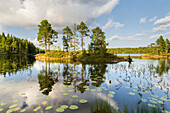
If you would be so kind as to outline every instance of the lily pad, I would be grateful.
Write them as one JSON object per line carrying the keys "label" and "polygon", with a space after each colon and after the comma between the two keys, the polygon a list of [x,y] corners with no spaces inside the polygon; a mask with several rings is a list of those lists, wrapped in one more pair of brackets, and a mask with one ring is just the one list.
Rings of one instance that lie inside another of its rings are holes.
{"label": "lily pad", "polygon": [[136,92],[138,91],[134,89],[133,91]]}
{"label": "lily pad", "polygon": [[59,108],[66,109],[70,106],[64,105],[63,105]]}
{"label": "lily pad", "polygon": [[112,94],[108,94],[109,97],[113,98],[115,96]]}
{"label": "lily pad", "polygon": [[134,95],[136,94],[132,92],[130,92],[127,94]]}
{"label": "lily pad", "polygon": [[97,90],[95,89],[91,89],[92,90],[89,90],[93,92]]}
{"label": "lily pad", "polygon": [[69,108],[72,110],[78,109],[78,106],[76,105],[71,105]]}
{"label": "lily pad", "polygon": [[91,90],[88,88],[84,89],[87,90]]}
{"label": "lily pad", "polygon": [[10,109],[5,112],[7,113],[12,113],[13,111],[13,109]]}
{"label": "lily pad", "polygon": [[46,99],[50,99],[52,98],[48,96],[46,97],[44,98]]}
{"label": "lily pad", "polygon": [[79,100],[80,103],[87,103],[88,101],[84,99]]}
{"label": "lily pad", "polygon": [[159,98],[164,101],[169,101],[167,98],[163,97]]}
{"label": "lily pad", "polygon": [[11,109],[19,105],[15,104],[14,104],[9,107]]}
{"label": "lily pad", "polygon": [[152,100],[150,100],[151,103],[156,104],[157,104],[157,102]]}
{"label": "lily pad", "polygon": [[83,88],[89,88],[89,86],[83,86]]}
{"label": "lily pad", "polygon": [[7,104],[8,103],[1,103],[1,106],[3,106]]}
{"label": "lily pad", "polygon": [[100,89],[97,89],[97,91],[102,91],[101,87]]}
{"label": "lily pad", "polygon": [[37,95],[37,97],[42,97],[44,95]]}
{"label": "lily pad", "polygon": [[158,103],[162,104],[166,104],[162,101],[158,101]]}
{"label": "lily pad", "polygon": [[148,104],[148,106],[155,108],[156,108],[156,105],[152,104]]}
{"label": "lily pad", "polygon": [[19,110],[21,108],[19,107],[13,109],[14,112]]}
{"label": "lily pad", "polygon": [[129,89],[131,87],[126,86],[125,88]]}
{"label": "lily pad", "polygon": [[47,104],[47,101],[43,101],[42,104],[45,105]]}
{"label": "lily pad", "polygon": [[76,95],[72,95],[73,98],[78,98],[78,96]]}
{"label": "lily pad", "polygon": [[68,90],[68,92],[73,92],[75,90]]}
{"label": "lily pad", "polygon": [[63,91],[59,91],[63,93],[64,91],[65,93],[65,90],[61,90]]}
{"label": "lily pad", "polygon": [[62,108],[57,108],[56,111],[59,112],[63,112],[66,111]]}
{"label": "lily pad", "polygon": [[41,107],[41,106],[36,107],[33,111],[37,111],[42,108]]}
{"label": "lily pad", "polygon": [[20,100],[14,100],[13,103],[15,103],[19,101]]}
{"label": "lily pad", "polygon": [[154,94],[151,96],[158,98],[159,96]]}
{"label": "lily pad", "polygon": [[53,106],[48,106],[45,108],[45,110],[49,110],[53,108]]}
{"label": "lily pad", "polygon": [[21,93],[21,95],[26,95],[26,93]]}
{"label": "lily pad", "polygon": [[113,91],[108,91],[110,92],[108,93],[115,94],[115,92]]}
{"label": "lily pad", "polygon": [[153,100],[157,101],[157,99],[155,98],[150,98]]}
{"label": "lily pad", "polygon": [[21,113],[26,111],[26,109],[23,109],[20,111]]}
{"label": "lily pad", "polygon": [[162,113],[170,113],[170,112],[166,110],[162,110]]}
{"label": "lily pad", "polygon": [[109,89],[105,88],[104,88],[105,91]]}
{"label": "lily pad", "polygon": [[63,95],[68,95],[68,93],[63,93]]}
{"label": "lily pad", "polygon": [[147,102],[147,99],[145,99],[141,98],[142,103],[143,102]]}
{"label": "lily pad", "polygon": [[0,108],[0,112],[3,111],[3,108]]}

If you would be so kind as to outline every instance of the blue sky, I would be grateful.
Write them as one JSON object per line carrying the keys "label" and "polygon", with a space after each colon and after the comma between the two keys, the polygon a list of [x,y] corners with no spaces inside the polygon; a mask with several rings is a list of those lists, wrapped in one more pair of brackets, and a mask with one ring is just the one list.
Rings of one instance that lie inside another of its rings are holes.
{"label": "blue sky", "polygon": [[[27,39],[33,42],[38,46],[38,42],[36,40],[38,29],[37,25],[44,19],[48,19],[51,24],[52,24],[54,29],[60,33],[59,37],[58,42],[55,46],[62,46],[62,29],[67,25],[72,28],[74,23],[79,24],[83,19],[90,29],[94,28],[97,26],[101,27],[106,33],[106,39],[109,44],[108,48],[125,47],[133,47],[146,46],[155,41],[161,34],[165,38],[170,39],[170,0],[61,0],[22,0],[23,2],[19,0],[0,0],[0,32],[10,33],[18,37]],[[86,49],[90,40],[87,36],[85,39],[86,43]]]}

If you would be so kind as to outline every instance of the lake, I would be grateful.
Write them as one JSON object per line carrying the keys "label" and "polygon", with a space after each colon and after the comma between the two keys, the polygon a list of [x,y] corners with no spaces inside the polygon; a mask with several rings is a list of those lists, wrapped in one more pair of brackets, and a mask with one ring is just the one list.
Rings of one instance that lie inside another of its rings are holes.
{"label": "lake", "polygon": [[34,59],[36,58],[29,56],[0,56],[0,112],[4,113],[7,112],[9,113],[13,111],[17,113],[22,112],[29,113],[33,112],[42,113],[53,113],[57,112],[72,113],[90,113],[93,105],[94,107],[97,101],[108,101],[110,105],[116,110],[121,111],[124,107],[125,104],[128,109],[137,107],[138,106],[144,106],[149,108],[147,109],[158,107],[163,111],[170,111],[170,70],[170,60],[162,59],[158,60],[148,59],[133,59],[132,65],[127,62],[122,62],[115,64],[106,64],[100,63],[96,64],[88,63],[90,64],[78,63],[61,63],[57,62],[53,63],[47,62],[41,62]]}

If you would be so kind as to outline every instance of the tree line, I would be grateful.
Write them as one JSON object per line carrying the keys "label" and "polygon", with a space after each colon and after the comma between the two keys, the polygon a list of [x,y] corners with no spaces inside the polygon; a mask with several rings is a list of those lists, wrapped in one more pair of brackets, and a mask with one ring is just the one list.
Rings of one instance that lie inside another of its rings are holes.
{"label": "tree line", "polygon": [[[85,37],[89,37],[91,40],[91,42],[88,47],[89,47],[89,53],[94,54],[105,54],[107,50],[106,47],[108,44],[107,42],[106,44],[105,37],[106,37],[104,32],[98,27],[95,28],[91,30],[92,32],[91,36],[90,33],[90,31],[86,24],[82,21],[79,25],[74,24],[74,26],[73,30],[68,26],[62,29],[63,33],[62,42],[63,40],[63,51],[70,52],[77,51],[79,48],[80,45],[81,47],[82,52],[85,51],[84,48],[85,42],[84,44],[84,39]],[[38,41],[40,42],[40,46],[46,47],[45,48],[45,52],[47,52],[47,45],[48,47],[48,51],[50,51],[50,46],[57,42],[58,34],[58,32],[53,29],[50,23],[46,20],[42,20],[42,21],[39,26],[38,24],[39,30],[37,40]],[[82,41],[79,41],[80,40]]]}
{"label": "tree line", "polygon": [[36,54],[39,49],[35,47],[35,45],[31,42],[25,39],[21,39],[14,36],[7,34],[6,36],[4,32],[3,31],[2,36],[0,33],[0,54]]}
{"label": "tree line", "polygon": [[150,44],[146,47],[130,48],[110,48],[106,51],[109,53],[116,54],[159,54],[157,55],[164,54],[169,54],[170,52],[170,41],[167,39],[165,40],[162,35],[155,41],[155,42]]}

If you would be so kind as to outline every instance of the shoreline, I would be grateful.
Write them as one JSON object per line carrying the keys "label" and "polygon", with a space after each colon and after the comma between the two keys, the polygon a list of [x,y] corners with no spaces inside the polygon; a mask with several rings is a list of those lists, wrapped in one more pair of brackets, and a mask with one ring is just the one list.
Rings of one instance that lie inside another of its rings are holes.
{"label": "shoreline", "polygon": [[35,59],[41,61],[50,61],[48,62],[52,61],[50,62],[55,61],[73,61],[86,62],[101,63],[111,63],[126,62],[127,61],[128,63],[128,59],[123,58],[119,59],[111,60],[101,60],[87,59],[81,59],[75,58],[75,59],[72,57],[65,58],[61,58],[47,57],[40,55],[36,55]]}
{"label": "shoreline", "polygon": [[161,58],[170,59],[170,56],[165,56],[155,55],[143,54],[142,53],[141,58]]}

